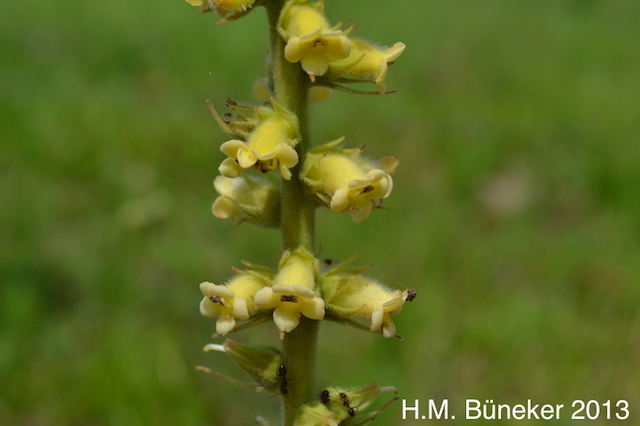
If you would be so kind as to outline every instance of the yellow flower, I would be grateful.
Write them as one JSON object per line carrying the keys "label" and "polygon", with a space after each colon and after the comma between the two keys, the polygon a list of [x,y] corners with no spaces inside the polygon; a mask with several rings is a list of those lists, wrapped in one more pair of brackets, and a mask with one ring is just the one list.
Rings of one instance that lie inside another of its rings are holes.
{"label": "yellow flower", "polygon": [[337,318],[347,318],[355,315],[370,321],[370,331],[381,331],[382,335],[387,338],[395,337],[396,328],[391,317],[399,314],[405,301],[412,301],[416,294],[415,290],[409,289],[404,291],[398,290],[393,290],[374,280],[363,276],[343,277],[341,287],[327,303],[328,308]]}
{"label": "yellow flower", "polygon": [[216,285],[209,282],[204,282],[200,284],[200,289],[204,297],[200,303],[200,311],[203,316],[211,318],[219,317],[216,324],[216,330],[219,335],[226,335],[236,326],[236,319],[243,320],[249,319],[257,310],[253,299],[255,294],[267,284],[266,280],[252,274],[242,274],[238,275],[225,285]]}
{"label": "yellow flower", "polygon": [[248,221],[260,226],[275,228],[279,227],[280,221],[280,190],[273,183],[261,176],[249,176],[245,174],[235,178],[229,178],[219,175],[214,181],[214,186],[220,195],[212,205],[212,211],[215,216],[222,219],[230,218],[232,223],[236,225]]}
{"label": "yellow flower", "polygon": [[350,52],[350,41],[346,35],[350,32],[352,28],[344,32],[339,30],[341,23],[331,28],[323,12],[323,2],[310,4],[303,0],[291,0],[284,7],[280,16],[278,28],[282,36],[287,43],[284,52],[286,60],[293,63],[300,62],[303,69],[310,77],[313,82],[316,76],[322,76],[327,72],[330,62],[348,57]]}
{"label": "yellow flower", "polygon": [[280,332],[281,339],[285,333],[290,332],[298,326],[301,315],[314,320],[320,320],[324,318],[324,300],[317,295],[315,288],[315,278],[318,272],[318,261],[302,247],[292,253],[285,252],[280,262],[280,266],[272,287],[264,287],[256,293],[254,301],[257,307],[261,309],[274,309],[273,319]]}
{"label": "yellow flower", "polygon": [[376,161],[360,158],[361,149],[334,149],[333,147],[343,141],[340,139],[321,147],[309,151],[302,170],[301,176],[312,192],[329,205],[332,211],[341,212],[348,212],[354,222],[358,223],[369,217],[375,201],[379,202],[390,195],[393,187],[391,175],[399,162],[395,156],[388,156]]}
{"label": "yellow flower", "polygon": [[298,132],[297,119],[294,115],[280,107],[273,100],[274,110],[268,109],[256,110],[260,118],[260,123],[253,131],[246,142],[236,139],[225,142],[221,145],[220,150],[229,157],[220,164],[219,170],[222,175],[228,177],[236,177],[246,169],[252,167],[262,172],[267,172],[278,168],[283,178],[289,180],[291,176],[290,168],[294,167],[298,162],[298,155],[293,147],[298,143]]}
{"label": "yellow flower", "polygon": [[392,47],[381,47],[359,38],[350,37],[352,49],[349,57],[339,61],[330,62],[328,71],[324,79],[348,83],[357,82],[374,82],[377,86],[379,93],[383,95],[386,91],[385,79],[388,71],[388,66],[392,64],[403,52],[406,46],[403,42],[396,42]]}

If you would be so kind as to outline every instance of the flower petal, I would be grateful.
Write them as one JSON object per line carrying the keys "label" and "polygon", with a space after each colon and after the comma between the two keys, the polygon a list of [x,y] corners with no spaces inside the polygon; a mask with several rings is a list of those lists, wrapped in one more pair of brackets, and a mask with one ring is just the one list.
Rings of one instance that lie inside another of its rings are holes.
{"label": "flower petal", "polygon": [[264,287],[258,291],[255,295],[254,300],[255,305],[262,309],[271,309],[276,307],[279,303],[279,299],[274,294],[272,288],[268,287]]}
{"label": "flower petal", "polygon": [[239,149],[237,152],[237,161],[240,166],[244,169],[246,169],[252,166],[256,163],[257,159],[255,153],[245,149]]}
{"label": "flower petal", "polygon": [[226,177],[230,178],[234,178],[239,176],[243,169],[233,158],[226,158],[221,164],[218,169],[221,174]]}
{"label": "flower petal", "polygon": [[365,199],[361,201],[363,202],[353,203],[349,210],[349,214],[352,220],[356,223],[360,223],[369,217],[371,213],[373,204],[370,199]]}
{"label": "flower petal", "polygon": [[249,319],[250,316],[248,311],[246,299],[242,298],[235,298],[233,306],[233,317],[243,320]]}
{"label": "flower petal", "polygon": [[209,298],[205,296],[201,301],[199,306],[201,315],[210,318],[214,318],[220,315],[219,305],[212,302]]}
{"label": "flower petal", "polygon": [[334,60],[338,60],[346,58],[349,56],[351,49],[351,45],[350,41],[347,36],[342,35],[342,31],[337,31],[335,32],[341,35],[328,38],[328,42],[325,49],[327,55],[330,59]]}
{"label": "flower petal", "polygon": [[371,316],[371,326],[369,330],[374,331],[378,330],[382,326],[384,313],[382,308],[377,308],[379,309],[374,310]]}
{"label": "flower petal", "polygon": [[337,212],[341,212],[349,206],[349,192],[347,188],[341,188],[336,190],[331,199],[330,207],[332,211]]}
{"label": "flower petal", "polygon": [[242,148],[246,148],[245,142],[238,140],[230,140],[223,143],[220,147],[220,151],[226,155],[231,158],[236,158],[238,150]]}
{"label": "flower petal", "polygon": [[237,214],[239,210],[235,203],[228,197],[220,196],[214,202],[212,206],[212,212],[215,217],[222,219],[228,218]]}
{"label": "flower petal", "polygon": [[323,320],[325,313],[325,304],[323,299],[319,297],[312,298],[314,299],[304,301],[301,308],[301,312],[305,317],[316,320]]}
{"label": "flower petal", "polygon": [[288,62],[295,63],[301,60],[305,53],[302,42],[299,37],[291,37],[288,41],[286,45],[284,50],[284,54],[285,58]]}
{"label": "flower petal", "polygon": [[327,71],[329,67],[329,60],[325,52],[318,49],[315,49],[308,52],[301,60],[301,65],[304,71],[308,74],[314,76],[320,76],[324,75]]}
{"label": "flower petal", "polygon": [[396,327],[392,319],[391,318],[390,314],[386,313],[383,316],[382,333],[385,338],[392,338],[395,336],[396,332]]}
{"label": "flower petal", "polygon": [[231,315],[221,315],[218,319],[216,323],[216,332],[221,335],[225,335],[229,333],[235,326],[236,322],[235,318]]}
{"label": "flower petal", "polygon": [[300,312],[298,309],[297,304],[280,304],[274,311],[273,315],[273,319],[278,329],[283,332],[288,333],[295,329],[299,323],[300,319]]}

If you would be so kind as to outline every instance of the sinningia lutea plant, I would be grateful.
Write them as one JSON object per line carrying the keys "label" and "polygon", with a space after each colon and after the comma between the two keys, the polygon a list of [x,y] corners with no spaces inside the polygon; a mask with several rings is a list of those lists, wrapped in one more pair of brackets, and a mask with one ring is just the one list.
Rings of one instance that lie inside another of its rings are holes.
{"label": "sinningia lutea plant", "polygon": [[[223,17],[217,22],[234,21],[263,6],[269,22],[270,55],[266,60],[268,75],[254,84],[253,92],[259,104],[246,104],[227,100],[228,112],[222,115],[208,102],[212,114],[229,139],[219,147],[225,157],[213,185],[220,195],[213,204],[213,214],[219,218],[229,218],[233,224],[248,222],[262,227],[280,229],[284,248],[279,263],[274,269],[245,262],[224,284],[200,283],[203,298],[200,304],[201,315],[216,319],[216,338],[273,320],[283,348],[247,346],[231,340],[205,346],[205,351],[223,351],[250,375],[253,381],[245,382],[221,374],[205,367],[198,368],[237,386],[281,395],[284,426],[364,425],[369,423],[396,398],[372,410],[367,410],[379,393],[396,390],[392,387],[380,387],[375,382],[359,387],[328,386],[318,387],[315,378],[317,340],[320,321],[325,319],[378,333],[387,338],[397,337],[393,317],[400,313],[405,303],[415,298],[416,290],[395,290],[364,274],[369,267],[351,267],[357,256],[337,265],[328,265],[316,258],[314,227],[316,208],[328,207],[333,212],[347,214],[356,224],[366,220],[392,192],[394,172],[398,164],[397,156],[387,155],[376,159],[366,156],[361,147],[349,148],[343,138],[312,146],[308,126],[308,102],[326,100],[333,90],[365,94],[385,94],[388,68],[404,51],[405,45],[399,42],[389,47],[380,46],[353,35],[357,27],[330,23],[325,13],[324,3],[305,0],[185,0],[205,12],[213,11]],[[375,84],[375,91],[356,90],[347,85],[363,82]],[[257,423],[273,426],[271,421],[258,416]]]}

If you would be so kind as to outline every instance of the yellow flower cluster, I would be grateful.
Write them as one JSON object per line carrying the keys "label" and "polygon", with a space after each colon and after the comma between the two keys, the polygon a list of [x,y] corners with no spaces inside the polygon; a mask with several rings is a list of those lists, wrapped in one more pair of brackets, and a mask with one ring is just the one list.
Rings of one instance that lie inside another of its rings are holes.
{"label": "yellow flower cluster", "polygon": [[[376,159],[365,157],[363,148],[345,148],[344,137],[313,149],[307,135],[307,103],[327,101],[333,88],[354,93],[385,94],[388,69],[404,51],[405,45],[399,42],[388,48],[351,35],[357,27],[330,23],[325,15],[324,1],[296,0],[185,0],[203,12],[214,12],[222,16],[220,23],[241,18],[259,6],[266,7],[270,27],[271,58],[267,60],[268,78],[259,79],[252,91],[261,105],[242,104],[227,100],[228,113],[220,115],[209,101],[212,115],[229,138],[219,148],[225,156],[213,185],[219,194],[211,208],[215,217],[231,220],[233,224],[248,222],[262,227],[281,228],[285,249],[275,270],[243,262],[245,269],[234,269],[234,275],[224,284],[201,283],[200,313],[215,320],[216,336],[221,336],[272,320],[282,340],[295,330],[284,342],[285,353],[275,348],[244,345],[228,340],[223,344],[207,344],[204,351],[224,352],[251,376],[254,382],[244,382],[203,367],[198,368],[237,386],[258,391],[275,392],[292,397],[284,400],[285,423],[300,426],[364,425],[374,420],[396,397],[371,413],[364,412],[380,392],[395,391],[392,387],[381,388],[375,383],[353,388],[330,386],[311,399],[313,379],[306,364],[313,365],[317,321],[325,319],[377,333],[386,338],[398,337],[393,319],[417,295],[414,289],[394,290],[362,273],[370,267],[358,268],[349,267],[356,256],[336,266],[327,265],[321,270],[321,263],[311,251],[313,246],[313,211],[323,205],[332,211],[347,213],[355,223],[363,222],[393,191],[393,175],[399,162],[397,157],[389,155]],[[375,83],[378,92],[357,91],[342,85],[362,82]],[[287,378],[287,368],[296,379],[309,378],[304,384]],[[258,417],[257,423],[267,426],[270,422]]]}
{"label": "yellow flower cluster", "polygon": [[234,329],[237,320],[247,320],[256,315],[271,315],[282,338],[297,327],[302,316],[315,320],[322,320],[327,314],[337,321],[357,317],[362,318],[370,322],[370,331],[379,332],[386,338],[396,337],[395,326],[391,317],[400,313],[404,302],[414,300],[415,290],[392,290],[376,281],[360,275],[365,268],[354,269],[347,267],[355,257],[322,274],[319,271],[319,260],[301,246],[296,251],[286,251],[281,258],[277,272],[267,268],[250,265],[250,269],[240,272],[225,285],[217,285],[207,282],[201,283],[200,288],[204,296],[200,304],[201,315],[212,318],[218,317],[216,328],[217,334],[226,335]]}

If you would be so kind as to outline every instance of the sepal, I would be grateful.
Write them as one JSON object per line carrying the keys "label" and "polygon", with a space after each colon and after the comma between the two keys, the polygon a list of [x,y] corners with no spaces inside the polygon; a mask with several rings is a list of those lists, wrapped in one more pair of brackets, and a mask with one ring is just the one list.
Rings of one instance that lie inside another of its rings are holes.
{"label": "sepal", "polygon": [[198,367],[198,369],[209,373],[230,383],[243,388],[258,391],[275,391],[279,388],[280,378],[278,374],[280,366],[284,363],[284,355],[275,347],[246,345],[228,339],[221,345],[213,344],[209,344],[204,347],[204,352],[217,351],[225,353],[237,364],[252,377],[255,383],[244,382],[221,374],[205,367]]}

